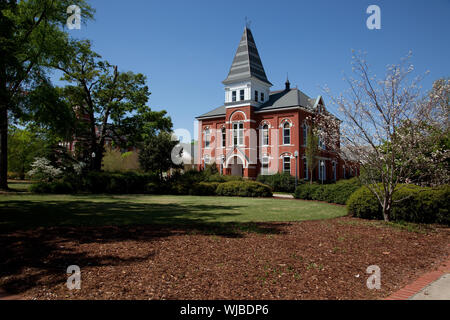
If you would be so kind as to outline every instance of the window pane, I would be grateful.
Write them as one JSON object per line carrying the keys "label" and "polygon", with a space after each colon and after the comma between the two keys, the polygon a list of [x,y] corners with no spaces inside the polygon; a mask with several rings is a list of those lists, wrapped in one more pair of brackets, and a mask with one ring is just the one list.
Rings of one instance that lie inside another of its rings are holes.
{"label": "window pane", "polygon": [[244,98],[244,90],[240,90],[240,99],[241,101],[244,100],[245,96]]}
{"label": "window pane", "polygon": [[239,144],[242,145],[245,143],[243,142],[244,140],[243,127],[243,123],[239,123]]}
{"label": "window pane", "polygon": [[222,130],[222,147],[225,147],[226,145],[226,130],[224,127]]}
{"label": "window pane", "polygon": [[236,101],[236,91],[232,91],[232,100],[233,102]]}
{"label": "window pane", "polygon": [[255,101],[258,101],[258,91],[255,91],[255,96],[254,94],[255,98]]}
{"label": "window pane", "polygon": [[290,174],[290,157],[284,157],[284,164],[283,169],[284,169],[283,171],[285,172],[289,172]]}

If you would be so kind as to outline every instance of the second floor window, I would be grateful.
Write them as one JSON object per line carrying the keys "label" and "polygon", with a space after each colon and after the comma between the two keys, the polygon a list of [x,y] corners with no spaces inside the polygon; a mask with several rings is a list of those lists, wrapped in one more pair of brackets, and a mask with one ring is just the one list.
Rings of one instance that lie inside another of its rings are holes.
{"label": "second floor window", "polygon": [[284,126],[283,124],[283,144],[285,145],[289,145],[290,143],[290,124],[288,122],[285,122]]}
{"label": "second floor window", "polygon": [[242,100],[240,101],[245,100],[245,94],[244,90],[240,90],[240,100]]}
{"label": "second floor window", "polygon": [[226,128],[222,128],[222,147],[226,147]]}
{"label": "second floor window", "polygon": [[258,100],[258,91],[255,90],[255,96],[254,94],[255,98],[256,103]]}
{"label": "second floor window", "polygon": [[210,144],[210,131],[211,130],[207,129],[205,131],[205,148],[209,148]]}
{"label": "second floor window", "polygon": [[269,145],[269,128],[267,124],[266,123],[263,127],[262,134],[262,144],[266,146]]}
{"label": "second floor window", "polygon": [[236,100],[236,91],[232,91],[232,102],[235,102]]}
{"label": "second floor window", "polygon": [[242,122],[240,123],[233,123],[233,141],[234,145],[243,145],[244,143],[244,135],[243,124]]}

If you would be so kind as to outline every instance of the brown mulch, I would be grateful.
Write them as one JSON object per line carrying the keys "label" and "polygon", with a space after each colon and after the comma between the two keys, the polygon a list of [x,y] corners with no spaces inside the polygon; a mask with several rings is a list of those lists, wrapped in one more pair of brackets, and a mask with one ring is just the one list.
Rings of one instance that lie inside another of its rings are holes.
{"label": "brown mulch", "polygon": [[[413,280],[423,273],[431,270],[447,259],[450,252],[450,228],[431,228],[423,232],[412,232],[354,218],[344,217],[330,220],[289,223],[264,223],[203,226],[189,226],[71,227],[48,228],[29,231],[18,231],[0,234],[0,287],[12,294],[19,294],[26,299],[377,299],[384,298]],[[81,290],[68,290],[66,286],[66,268],[70,265],[78,265],[81,269]],[[377,264],[381,269],[381,290],[369,290],[366,285],[367,278],[366,267]]]}

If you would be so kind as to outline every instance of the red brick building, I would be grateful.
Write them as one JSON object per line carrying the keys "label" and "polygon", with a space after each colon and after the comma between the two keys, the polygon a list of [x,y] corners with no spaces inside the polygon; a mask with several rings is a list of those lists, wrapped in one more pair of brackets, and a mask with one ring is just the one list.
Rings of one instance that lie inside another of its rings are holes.
{"label": "red brick building", "polygon": [[[199,125],[198,163],[199,169],[203,169],[205,165],[215,163],[222,174],[229,175],[236,175],[254,179],[260,174],[272,174],[278,172],[287,172],[302,179],[308,179],[309,172],[307,162],[304,156],[308,129],[307,117],[317,111],[322,112],[326,110],[322,96],[312,99],[296,88],[291,88],[288,79],[283,90],[270,91],[272,85],[267,78],[251,31],[246,26],[227,78],[222,82],[225,86],[225,104],[198,117]],[[356,174],[335,152],[319,141],[320,152],[318,164],[313,175],[313,180],[333,181]]]}

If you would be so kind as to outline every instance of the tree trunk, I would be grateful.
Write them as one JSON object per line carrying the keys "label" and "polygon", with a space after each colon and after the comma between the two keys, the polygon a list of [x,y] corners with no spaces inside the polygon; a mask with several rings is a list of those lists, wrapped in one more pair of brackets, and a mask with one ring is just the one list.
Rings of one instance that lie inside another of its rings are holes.
{"label": "tree trunk", "polygon": [[8,120],[7,115],[8,117],[7,108],[3,103],[0,107],[0,189],[6,190],[8,189],[7,176],[8,163],[7,162],[8,158],[7,157],[7,149],[8,127]]}
{"label": "tree trunk", "polygon": [[383,217],[385,222],[389,222],[390,221],[391,205],[391,201],[387,198],[389,197],[385,197],[383,208]]}

